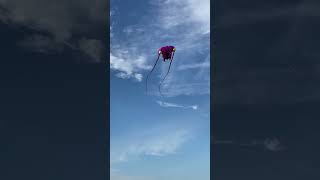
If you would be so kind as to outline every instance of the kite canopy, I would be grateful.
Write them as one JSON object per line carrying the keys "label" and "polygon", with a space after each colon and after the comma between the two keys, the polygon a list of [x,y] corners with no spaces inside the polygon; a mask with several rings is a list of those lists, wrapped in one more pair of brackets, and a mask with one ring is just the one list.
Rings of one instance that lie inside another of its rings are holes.
{"label": "kite canopy", "polygon": [[147,76],[146,81],[146,93],[147,91],[147,83],[149,76],[153,71],[159,59],[160,55],[162,55],[164,63],[165,61],[166,60],[170,60],[170,64],[168,70],[166,74],[162,80],[159,85],[159,92],[162,97],[161,89],[162,88],[160,88],[163,81],[164,81],[170,70],[171,65],[176,49],[174,46],[163,46],[165,47],[161,47],[158,51],[158,57],[152,69]]}
{"label": "kite canopy", "polygon": [[162,54],[163,59],[171,59],[172,55],[175,51],[175,47],[173,46],[163,46],[165,47],[161,47],[159,50],[159,54]]}

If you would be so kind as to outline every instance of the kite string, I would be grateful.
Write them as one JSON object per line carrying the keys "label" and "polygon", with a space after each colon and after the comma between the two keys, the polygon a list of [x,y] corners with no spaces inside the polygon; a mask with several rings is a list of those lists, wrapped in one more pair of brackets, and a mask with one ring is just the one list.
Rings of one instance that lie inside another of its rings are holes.
{"label": "kite string", "polygon": [[160,55],[160,52],[158,56],[158,57],[152,69],[148,74],[146,80],[146,94],[148,90],[147,87],[147,83],[149,76],[153,71],[159,59]]}
{"label": "kite string", "polygon": [[161,85],[164,81],[168,74],[169,73],[172,61],[173,55],[172,58],[171,58],[168,70],[166,74],[162,80],[159,84],[158,88],[159,90],[160,95],[163,97],[163,96],[161,92]]}

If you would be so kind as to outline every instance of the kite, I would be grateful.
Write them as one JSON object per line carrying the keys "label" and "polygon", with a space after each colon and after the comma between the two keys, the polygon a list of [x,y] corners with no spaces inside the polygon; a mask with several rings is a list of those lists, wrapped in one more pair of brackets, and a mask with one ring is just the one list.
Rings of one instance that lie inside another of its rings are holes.
{"label": "kite", "polygon": [[166,60],[170,61],[169,67],[167,72],[162,81],[160,81],[158,89],[161,96],[162,96],[161,89],[161,85],[167,76],[170,70],[171,64],[173,60],[174,54],[176,50],[177,49],[173,46],[163,46],[165,47],[161,47],[158,51],[158,56],[156,61],[152,69],[148,74],[146,80],[146,93],[147,91],[147,84],[149,76],[153,71],[160,57],[161,54],[163,58],[164,63]]}

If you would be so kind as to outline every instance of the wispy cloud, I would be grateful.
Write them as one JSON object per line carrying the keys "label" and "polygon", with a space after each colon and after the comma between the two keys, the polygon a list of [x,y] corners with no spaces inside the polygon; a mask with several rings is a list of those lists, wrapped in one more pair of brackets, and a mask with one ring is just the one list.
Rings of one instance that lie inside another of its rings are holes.
{"label": "wispy cloud", "polygon": [[182,108],[188,109],[190,108],[194,110],[197,110],[198,109],[198,105],[185,106],[173,103],[165,102],[161,101],[157,101],[158,104],[162,107],[167,107]]}
{"label": "wispy cloud", "polygon": [[203,95],[211,93],[209,88],[210,86],[209,82],[191,83],[186,83],[188,82],[178,84],[174,84],[165,82],[162,87],[163,87],[162,94],[163,94],[168,97],[172,97],[182,95]]}
{"label": "wispy cloud", "polygon": [[110,144],[112,145],[111,152],[111,164],[125,162],[132,158],[143,156],[165,156],[175,154],[179,149],[182,145],[192,138],[191,132],[185,129],[157,128],[152,128],[148,130],[131,136],[130,140],[126,139],[127,140],[119,140]]}
{"label": "wispy cloud", "polygon": [[[114,10],[112,21],[111,56],[116,58],[113,60],[119,59],[125,64],[135,64],[134,61],[140,57],[144,57],[144,61],[141,61],[141,65],[149,68],[141,68],[131,65],[131,70],[144,76],[152,66],[157,56],[157,51],[159,47],[166,45],[172,45],[176,46],[177,50],[171,70],[164,84],[169,87],[174,85],[176,87],[173,93],[168,94],[164,93],[164,95],[169,96],[189,95],[196,94],[209,93],[209,83],[210,49],[210,0],[189,0],[185,1],[179,0],[168,0],[166,1],[151,1],[150,14],[146,14],[146,18],[142,18],[138,24],[130,25],[122,27],[117,24],[117,16],[121,15]],[[159,62],[154,73],[166,73],[168,67],[164,63]],[[123,69],[118,68],[119,71],[126,74],[131,74]],[[122,52],[127,52],[127,57],[124,59]],[[118,62],[113,61],[110,68],[115,69],[113,64]],[[134,76],[129,77],[134,79]]]}
{"label": "wispy cloud", "polygon": [[[183,1],[177,0],[170,0],[165,2],[169,5],[165,9],[159,8],[159,19],[161,26],[159,26],[169,33],[168,34],[167,41],[171,41],[175,43],[177,50],[173,64],[172,70],[163,85],[163,95],[170,97],[182,95],[191,95],[209,93],[209,68],[200,65],[198,64],[206,65],[204,64],[210,65],[210,43],[209,39],[210,35],[210,0],[204,0],[199,1],[191,0]],[[164,74],[167,67],[165,66],[162,70],[162,74]],[[184,18],[184,22],[180,20]],[[182,70],[188,70],[186,71],[180,71]]]}
{"label": "wispy cloud", "polygon": [[187,24],[187,25],[192,24],[197,24],[198,26],[197,28],[193,28],[192,31],[196,31],[196,29],[202,33],[210,33],[210,1],[208,0],[167,0],[165,1],[155,1],[156,7],[161,7],[160,14],[160,21],[162,22],[161,26],[167,29],[171,29],[175,27]]}
{"label": "wispy cloud", "polygon": [[120,171],[110,171],[110,180],[153,180],[153,178],[151,177],[143,176],[139,176],[127,175]]}

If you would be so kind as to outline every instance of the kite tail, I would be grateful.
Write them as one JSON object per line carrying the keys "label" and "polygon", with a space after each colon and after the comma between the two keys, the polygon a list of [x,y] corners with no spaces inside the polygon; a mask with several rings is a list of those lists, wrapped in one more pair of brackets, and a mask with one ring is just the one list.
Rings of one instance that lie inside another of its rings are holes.
{"label": "kite tail", "polygon": [[170,70],[171,65],[173,56],[172,56],[168,70],[166,74],[160,83],[158,89],[159,87],[159,92],[162,97],[163,97],[163,96],[161,92],[161,85],[164,81],[168,74]]}
{"label": "kite tail", "polygon": [[146,94],[148,90],[147,87],[147,83],[149,76],[153,71],[159,59],[160,55],[161,54],[159,54],[157,59],[152,69],[148,74],[146,80]]}

